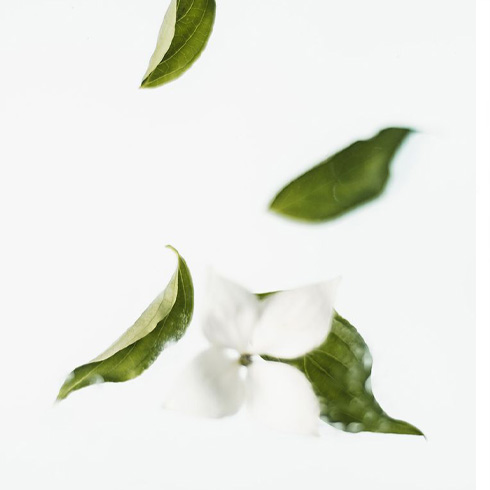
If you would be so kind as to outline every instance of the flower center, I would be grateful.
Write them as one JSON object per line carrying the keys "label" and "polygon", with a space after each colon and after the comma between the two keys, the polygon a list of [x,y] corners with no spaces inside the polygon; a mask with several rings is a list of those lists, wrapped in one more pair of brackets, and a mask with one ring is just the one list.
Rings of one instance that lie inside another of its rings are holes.
{"label": "flower center", "polygon": [[249,354],[241,354],[240,358],[239,359],[239,363],[244,366],[249,366],[252,362],[252,356]]}

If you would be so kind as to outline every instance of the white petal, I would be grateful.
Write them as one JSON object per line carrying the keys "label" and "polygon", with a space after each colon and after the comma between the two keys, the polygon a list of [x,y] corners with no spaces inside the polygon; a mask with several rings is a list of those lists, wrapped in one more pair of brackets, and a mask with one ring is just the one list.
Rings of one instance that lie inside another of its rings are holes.
{"label": "white petal", "polygon": [[268,354],[276,357],[287,358],[294,358],[306,354],[321,344],[325,339],[330,329],[335,295],[339,281],[337,278],[331,281],[288,291],[279,292],[268,297],[263,302],[263,312],[254,331],[251,352],[258,354]]}
{"label": "white petal", "polygon": [[247,371],[247,397],[246,404],[252,415],[262,422],[275,429],[291,432],[309,434],[317,434],[318,428],[320,409],[318,401],[307,378],[297,369],[289,365],[277,362],[255,361],[249,367]]}
{"label": "white petal", "polygon": [[237,359],[232,359],[224,349],[212,347],[198,355],[179,377],[175,386],[164,404],[165,408],[176,410],[195,415],[218,418],[234,414],[238,411],[244,402],[245,392],[245,381],[240,375],[240,366]]}
{"label": "white petal", "polygon": [[210,274],[207,289],[207,297],[205,303],[205,312],[203,320],[203,329],[206,336],[213,345],[232,348],[242,353],[248,352],[253,330],[256,324],[261,308],[260,302],[255,295],[238,285],[214,274]]}

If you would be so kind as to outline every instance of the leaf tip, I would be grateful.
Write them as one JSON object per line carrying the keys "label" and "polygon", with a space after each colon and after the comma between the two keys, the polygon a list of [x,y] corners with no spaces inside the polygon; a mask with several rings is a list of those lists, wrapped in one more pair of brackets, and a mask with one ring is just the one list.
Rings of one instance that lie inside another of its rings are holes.
{"label": "leaf tip", "polygon": [[170,244],[168,244],[164,247],[171,250],[179,257],[180,257],[180,255],[177,249]]}
{"label": "leaf tip", "polygon": [[75,373],[73,370],[66,378],[62,385],[56,398],[55,403],[58,403],[63,400],[67,398],[67,397],[72,391],[73,386],[72,385],[72,381],[73,381],[75,377]]}
{"label": "leaf tip", "polygon": [[277,204],[277,199],[279,195],[279,193],[269,202],[268,206],[268,210],[272,212],[278,212],[280,211],[276,208]]}
{"label": "leaf tip", "polygon": [[419,132],[419,130],[415,128],[410,127],[394,126],[395,127],[390,127],[382,129],[379,133],[379,134],[383,133],[392,132],[401,132],[403,133],[402,138],[405,138],[411,135]]}
{"label": "leaf tip", "polygon": [[65,385],[64,383],[63,385],[60,389],[58,394],[54,402],[55,405],[62,401],[62,400],[66,399],[69,393],[70,392],[66,390]]}
{"label": "leaf tip", "polygon": [[145,89],[153,87],[150,85],[148,81],[148,76],[141,81],[139,88],[140,89]]}
{"label": "leaf tip", "polygon": [[394,419],[390,420],[397,426],[397,430],[393,431],[387,431],[399,434],[418,436],[422,436],[427,442],[427,438],[423,432],[415,426],[405,421]]}
{"label": "leaf tip", "polygon": [[414,426],[410,424],[413,430],[413,434],[411,435],[421,436],[426,440],[424,441],[428,441],[428,440],[426,436],[421,430]]}

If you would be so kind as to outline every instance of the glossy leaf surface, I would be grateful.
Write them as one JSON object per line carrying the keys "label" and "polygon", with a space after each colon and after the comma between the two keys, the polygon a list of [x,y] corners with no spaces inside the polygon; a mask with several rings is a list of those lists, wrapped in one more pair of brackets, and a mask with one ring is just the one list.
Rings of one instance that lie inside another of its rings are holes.
{"label": "glossy leaf surface", "polygon": [[162,85],[175,79],[184,73],[196,60],[205,48],[213,27],[216,7],[215,0],[172,0],[166,14],[159,33],[156,48],[151,58],[147,71],[144,76],[141,87],[146,88]]}
{"label": "glossy leaf surface", "polygon": [[268,360],[287,363],[294,366],[303,372],[310,382],[320,402],[322,419],[336,428],[349,432],[361,432],[361,431],[415,435],[424,435],[421,431],[405,421],[394,419],[387,415],[377,402],[372,392],[370,383],[372,360],[368,347],[356,329],[346,320],[335,312],[330,332],[323,344],[311,352],[299,358],[291,360],[273,358],[264,356]]}
{"label": "glossy leaf surface", "polygon": [[193,287],[191,275],[184,259],[173,249],[177,255],[178,259],[177,269],[166,288],[150,305],[135,323],[109,348],[89,363],[76,368],[67,378],[60,390],[58,400],[66,398],[71,392],[93,384],[104,382],[123,382],[137,377],[152,364],[167,344],[178,341],[184,334],[191,320],[193,311]]}
{"label": "glossy leaf surface", "polygon": [[360,205],[373,199],[380,195],[384,189],[389,177],[390,164],[398,148],[412,130],[404,128],[388,128],[381,131],[371,139],[358,141],[330,157],[304,174],[294,180],[279,192],[270,205],[271,210],[280,214],[303,221],[326,221],[337,217]]}

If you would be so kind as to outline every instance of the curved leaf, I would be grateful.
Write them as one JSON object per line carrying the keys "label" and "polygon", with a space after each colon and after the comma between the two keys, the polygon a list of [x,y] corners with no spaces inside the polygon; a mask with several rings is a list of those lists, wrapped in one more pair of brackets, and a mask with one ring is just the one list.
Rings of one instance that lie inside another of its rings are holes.
{"label": "curved leaf", "polygon": [[161,352],[169,343],[178,341],[184,334],[191,320],[193,311],[193,287],[191,275],[185,261],[174,248],[170,247],[177,255],[178,259],[177,269],[166,288],[150,305],[135,323],[109,348],[89,363],[76,368],[66,379],[58,395],[58,400],[66,398],[71,392],[96,383],[105,382],[120,382],[129,380],[138,376],[152,364]]}
{"label": "curved leaf", "polygon": [[216,6],[214,0],[172,0],[164,18],[159,34],[156,48],[150,60],[149,66],[141,84],[143,88],[159,86],[171,81],[183,74],[198,58],[206,45],[214,24]]}
{"label": "curved leaf", "polygon": [[280,214],[300,220],[307,221],[325,221],[335,218],[356,207],[379,196],[384,189],[389,176],[389,166],[394,155],[401,144],[412,130],[404,128],[388,128],[381,131],[371,139],[358,141],[330,157],[304,174],[294,180],[278,193],[270,205],[270,209]]}
{"label": "curved leaf", "polygon": [[336,428],[349,432],[359,432],[364,431],[382,433],[390,433],[414,435],[424,435],[421,431],[409,423],[391,418],[385,413],[376,400],[372,392],[370,383],[372,360],[368,347],[356,329],[345,319],[335,313],[330,331],[324,343],[316,349],[302,357],[291,360],[263,356],[268,360],[287,363],[294,366],[303,372],[311,383],[320,403],[322,419]]}

